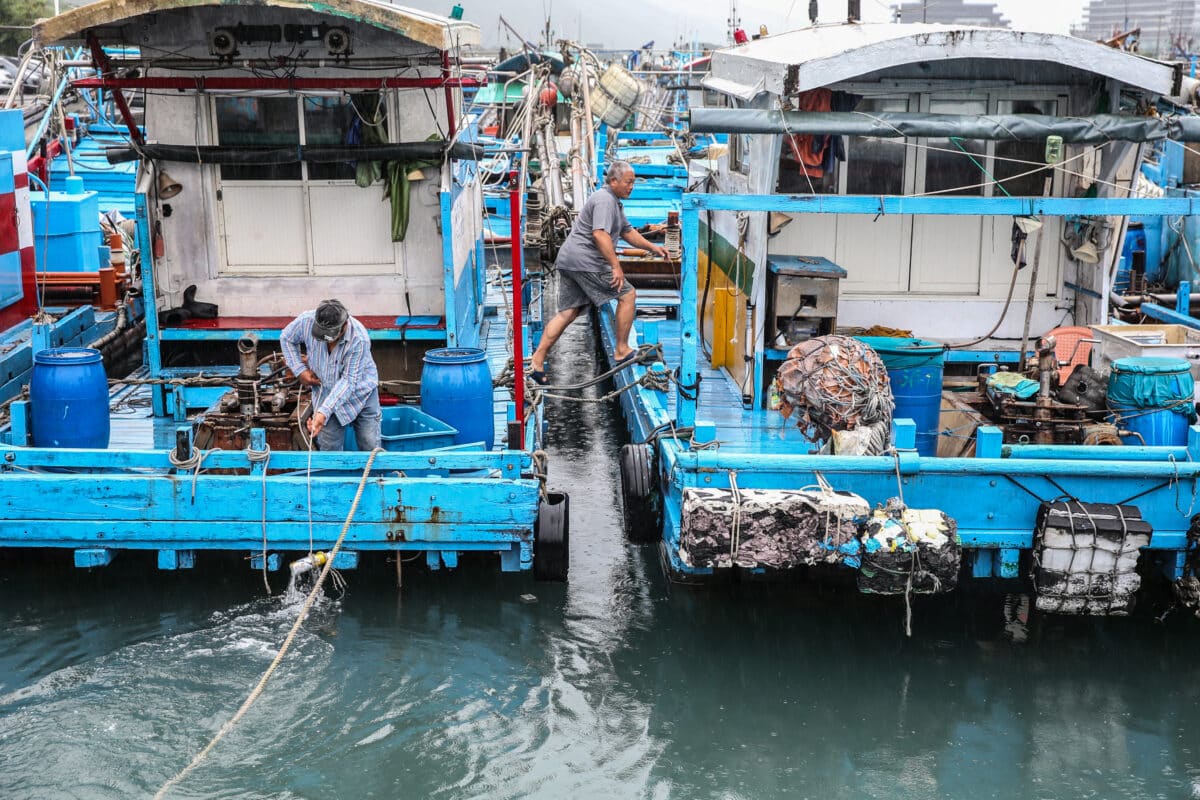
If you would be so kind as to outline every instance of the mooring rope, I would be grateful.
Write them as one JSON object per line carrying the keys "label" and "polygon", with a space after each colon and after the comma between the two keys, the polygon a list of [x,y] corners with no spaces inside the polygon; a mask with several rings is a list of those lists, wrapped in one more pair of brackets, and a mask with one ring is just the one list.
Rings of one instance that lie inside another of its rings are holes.
{"label": "mooring rope", "polygon": [[252,449],[247,449],[247,456],[250,464],[263,463],[261,478],[261,523],[262,545],[262,576],[266,592],[269,597],[272,593],[268,571],[268,543],[267,520],[267,477],[271,453],[269,444],[264,443],[264,450],[260,451]]}
{"label": "mooring rope", "polygon": [[302,608],[278,653],[247,698],[231,719],[224,724],[213,738],[187,766],[163,785],[155,795],[155,800],[160,800],[206,759],[219,741],[236,725],[262,693],[266,685],[286,654],[330,573],[336,556],[340,550],[357,509],[376,456],[382,450],[377,448],[370,453],[350,508],[339,535],[325,562],[320,575],[308,595]]}

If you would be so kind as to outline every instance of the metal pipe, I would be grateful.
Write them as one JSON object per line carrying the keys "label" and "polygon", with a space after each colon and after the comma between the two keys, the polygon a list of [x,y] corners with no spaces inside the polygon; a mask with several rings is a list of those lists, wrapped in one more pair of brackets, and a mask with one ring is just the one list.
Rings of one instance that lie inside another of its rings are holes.
{"label": "metal pipe", "polygon": [[433,89],[445,87],[479,87],[484,83],[474,78],[401,78],[395,77],[373,78],[300,78],[292,79],[228,77],[154,77],[122,78],[79,78],[71,83],[77,88],[118,90],[129,89],[214,91],[231,90],[286,90],[290,91],[360,89],[367,90],[386,88],[413,89]]}
{"label": "metal pipe", "polygon": [[[131,110],[119,86],[111,89],[113,99],[130,134],[130,138],[135,144],[140,145],[144,143],[144,139],[135,121]],[[96,67],[104,74],[113,72],[107,56],[94,33],[88,32],[88,45],[91,50]]]}
{"label": "metal pipe", "polygon": [[237,345],[240,365],[239,377],[253,379],[259,375],[257,350],[259,341],[257,335],[250,333],[238,339]]}
{"label": "metal pipe", "polygon": [[[26,158],[28,159],[32,157],[34,151],[45,134],[53,115],[46,112],[34,135],[29,141],[26,152]],[[47,110],[53,107],[61,101],[62,96],[70,82],[65,74],[59,84],[47,107]]]}

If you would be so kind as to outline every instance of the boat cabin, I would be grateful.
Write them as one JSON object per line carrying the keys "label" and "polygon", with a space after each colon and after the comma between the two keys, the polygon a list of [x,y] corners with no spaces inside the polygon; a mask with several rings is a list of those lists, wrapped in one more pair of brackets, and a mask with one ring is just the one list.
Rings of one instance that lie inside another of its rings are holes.
{"label": "boat cabin", "polygon": [[[141,159],[153,241],[156,306],[162,314],[163,342],[192,340],[195,328],[274,331],[324,298],[336,296],[381,339],[421,339],[470,346],[478,343],[482,298],[480,195],[471,128],[464,125],[458,54],[480,40],[476,25],[416,10],[370,1],[225,3],[212,0],[102,0],[40,23],[35,32],[40,44],[80,44],[89,48],[102,68],[100,77],[76,84],[145,95],[145,142],[131,129],[129,147],[109,158]],[[218,304],[218,320],[200,319],[186,312],[195,300]],[[104,53],[112,47],[137,48],[113,59]]]}
{"label": "boat cabin", "polygon": [[[739,378],[746,368],[746,342],[785,350],[800,336],[833,332],[824,327],[892,328],[942,342],[963,342],[984,336],[995,349],[1014,348],[1021,338],[1031,275],[1037,274],[1030,327],[1037,335],[1073,319],[1078,326],[1106,322],[1108,288],[1120,249],[1124,220],[1116,217],[1042,217],[1040,232],[1028,234],[1021,259],[1038,268],[1014,269],[1014,217],[990,214],[986,202],[993,198],[1128,197],[1149,145],[1102,133],[1085,143],[1012,129],[1015,122],[1035,127],[1040,119],[1088,118],[1090,127],[1137,122],[1158,98],[1179,90],[1175,67],[1064,35],[938,25],[848,24],[810,27],[715,52],[704,84],[740,122],[705,126],[707,109],[693,114],[693,130],[731,131],[729,155],[721,159],[702,191],[732,195],[794,194],[845,198],[835,213],[708,212],[701,217],[701,281],[709,275],[703,329],[714,359]],[[799,308],[774,308],[771,292],[794,258],[828,266],[837,283],[831,309],[809,327],[795,324]],[[882,196],[957,198],[963,203],[955,215],[885,213]],[[980,133],[978,122],[991,122],[992,131]]]}

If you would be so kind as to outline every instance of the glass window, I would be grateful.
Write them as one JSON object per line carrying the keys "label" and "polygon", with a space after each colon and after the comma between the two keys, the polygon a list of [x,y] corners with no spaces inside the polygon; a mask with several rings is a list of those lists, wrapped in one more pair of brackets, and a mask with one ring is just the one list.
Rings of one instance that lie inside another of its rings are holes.
{"label": "glass window", "polygon": [[[847,194],[896,195],[903,193],[905,159],[907,148],[903,139],[889,139],[862,137],[847,137]],[[854,110],[869,114],[880,112],[906,112],[909,108],[907,98],[864,98]]]}
{"label": "glass window", "polygon": [[[935,137],[927,139],[926,173],[924,191],[955,195],[983,195],[983,187],[979,185],[989,180],[986,172],[986,143],[979,140],[963,139],[956,137]],[[987,113],[987,100],[935,100],[930,101],[930,114],[983,115]]]}
{"label": "glass window", "polygon": [[[216,101],[217,139],[220,145],[264,147],[296,146],[300,143],[299,121],[295,98],[233,97],[218,97]],[[301,165],[297,162],[283,164],[221,165],[221,177],[227,180],[299,180],[302,176]]]}
{"label": "glass window", "polygon": [[730,138],[731,155],[731,169],[748,175],[750,171],[750,148],[752,140],[750,134],[733,134]]}
{"label": "glass window", "polygon": [[[317,146],[337,146],[352,143],[365,143],[361,124],[355,125],[359,119],[347,96],[331,97],[306,97],[303,101],[304,114],[305,144]],[[308,162],[308,177],[315,180],[328,179],[354,179],[356,168],[354,161],[327,163]]]}
{"label": "glass window", "polygon": [[[995,148],[995,165],[993,173],[999,182],[996,188],[997,197],[1006,193],[1013,196],[1043,196],[1045,178],[1052,175],[1052,170],[1045,169],[1022,176],[1045,161],[1045,140],[1015,142],[997,141]],[[1057,100],[1022,101],[1002,100],[998,104],[998,114],[1037,114],[1052,116],[1057,115]]]}

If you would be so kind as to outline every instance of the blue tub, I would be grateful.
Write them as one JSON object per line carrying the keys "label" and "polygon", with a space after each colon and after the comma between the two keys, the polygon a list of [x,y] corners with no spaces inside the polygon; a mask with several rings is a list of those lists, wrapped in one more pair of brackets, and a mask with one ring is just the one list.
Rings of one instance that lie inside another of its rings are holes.
{"label": "blue tub", "polygon": [[[381,409],[381,446],[384,450],[396,452],[427,450],[452,446],[458,431],[454,428],[414,407],[408,406],[386,406]],[[353,426],[347,426],[344,446],[346,450],[358,450]]]}
{"label": "blue tub", "polygon": [[1132,435],[1120,437],[1127,445],[1178,446],[1187,444],[1189,424],[1197,418],[1193,401],[1194,385],[1190,370],[1190,362],[1184,359],[1145,357],[1131,357],[1114,360],[1108,384],[1107,401],[1114,423]]}

